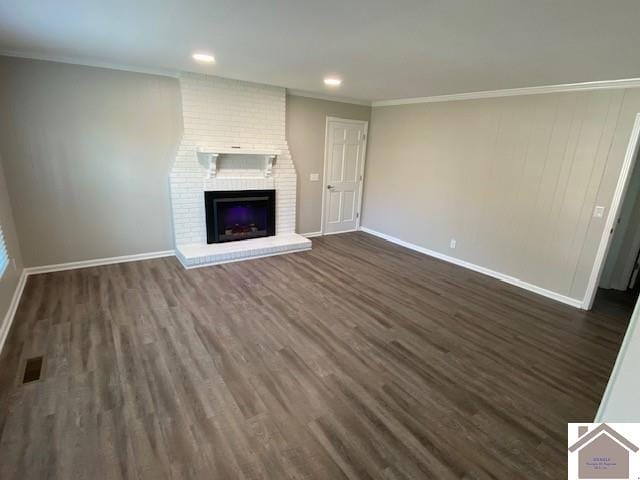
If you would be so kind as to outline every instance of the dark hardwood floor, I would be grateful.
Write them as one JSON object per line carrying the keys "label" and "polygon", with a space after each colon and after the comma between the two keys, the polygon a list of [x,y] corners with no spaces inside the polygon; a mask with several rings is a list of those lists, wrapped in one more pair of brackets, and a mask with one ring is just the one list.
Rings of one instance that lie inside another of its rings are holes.
{"label": "dark hardwood floor", "polygon": [[[567,421],[592,421],[621,342],[628,318],[597,309],[588,313],[565,306],[475,273],[402,248],[360,232],[315,239],[310,252],[184,271],[174,257],[33,276],[29,280],[0,363],[0,479],[345,479],[556,479],[566,477]],[[22,385],[26,358],[44,356],[42,379]]]}

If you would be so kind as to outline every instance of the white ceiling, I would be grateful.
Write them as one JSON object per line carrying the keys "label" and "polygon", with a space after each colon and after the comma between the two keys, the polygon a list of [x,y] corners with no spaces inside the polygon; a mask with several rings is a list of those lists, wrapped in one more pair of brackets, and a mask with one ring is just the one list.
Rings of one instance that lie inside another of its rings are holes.
{"label": "white ceiling", "polygon": [[[183,70],[204,72],[227,77],[276,85],[301,90],[367,100],[378,100],[636,77],[640,76],[640,1],[631,0],[219,0],[0,0],[0,51],[16,55],[144,69]],[[189,56],[196,50],[212,51],[218,62],[213,66],[198,66]],[[339,74],[345,81],[339,89],[327,89],[321,81],[326,74]]]}

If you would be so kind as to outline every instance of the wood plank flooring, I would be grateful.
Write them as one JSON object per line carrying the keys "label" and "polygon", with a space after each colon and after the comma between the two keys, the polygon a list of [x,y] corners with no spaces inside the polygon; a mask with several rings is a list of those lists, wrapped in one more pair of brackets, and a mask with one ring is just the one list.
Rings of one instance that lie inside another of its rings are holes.
{"label": "wood plank flooring", "polygon": [[[584,313],[475,273],[402,248],[360,232],[315,239],[310,252],[184,271],[174,257],[31,276],[0,362],[0,478],[5,479],[426,479],[555,479],[566,477],[566,422],[593,419],[622,338],[627,319],[597,312]],[[39,381],[21,385],[26,358],[44,356],[43,376]]]}

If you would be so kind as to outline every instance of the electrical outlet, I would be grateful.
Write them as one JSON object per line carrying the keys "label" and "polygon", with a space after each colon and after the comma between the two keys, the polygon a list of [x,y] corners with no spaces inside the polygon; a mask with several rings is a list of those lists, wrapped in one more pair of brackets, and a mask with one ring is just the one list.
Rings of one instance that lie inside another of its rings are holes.
{"label": "electrical outlet", "polygon": [[311,173],[309,179],[311,181],[319,181],[319,174],[317,173]]}
{"label": "electrical outlet", "polygon": [[450,243],[450,247],[451,249],[455,249],[456,247],[456,243],[457,243],[455,239],[451,239]]}
{"label": "electrical outlet", "polygon": [[596,206],[594,210],[594,212],[593,217],[598,218],[602,218],[604,214],[605,207],[603,206]]}

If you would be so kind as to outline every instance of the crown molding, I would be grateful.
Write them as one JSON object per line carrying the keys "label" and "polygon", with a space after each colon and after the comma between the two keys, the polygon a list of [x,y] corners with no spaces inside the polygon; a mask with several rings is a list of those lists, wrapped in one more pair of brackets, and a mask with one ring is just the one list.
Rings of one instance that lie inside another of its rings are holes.
{"label": "crown molding", "polygon": [[306,91],[302,90],[292,89],[287,88],[286,91],[287,95],[301,97],[312,98],[322,100],[342,103],[353,104],[372,107],[372,102],[365,100],[357,99],[346,97],[342,97],[329,95],[325,94]]}
{"label": "crown molding", "polygon": [[[107,61],[85,58],[79,58],[61,55],[22,51],[0,50],[0,56],[46,61],[68,64],[101,68],[138,73],[157,75],[179,78],[184,73],[212,76],[211,74],[194,71],[184,71],[155,67],[143,67],[127,64],[121,64]],[[361,105],[371,107],[370,101],[345,97],[341,97],[301,90],[291,89],[280,86],[261,83],[252,81],[242,80],[226,77],[219,77],[226,79],[271,86],[281,88],[285,88],[287,95],[311,98],[342,103]]]}
{"label": "crown molding", "polygon": [[[372,101],[331,95],[295,89],[286,88],[287,95],[351,104],[373,107],[378,107],[427,103],[481,99],[516,96],[605,89],[640,88],[640,78],[625,79],[587,82],[507,89],[450,94],[434,96],[417,97]],[[93,67],[178,78],[182,71],[157,67],[144,67],[101,60],[84,58],[77,58],[68,56],[22,51],[0,50],[0,56],[38,60]]]}
{"label": "crown molding", "polygon": [[493,98],[515,96],[543,94],[565,92],[582,91],[606,89],[616,89],[640,87],[640,78],[587,82],[546,86],[528,87],[508,89],[485,91],[412,98],[372,101],[372,106],[376,107],[428,103]]}
{"label": "crown molding", "polygon": [[143,67],[100,60],[84,58],[78,58],[67,56],[52,54],[44,54],[32,52],[0,50],[0,56],[10,57],[34,60],[47,61],[68,64],[101,68],[138,73],[165,76],[178,78],[180,71],[174,70],[156,67]]}

